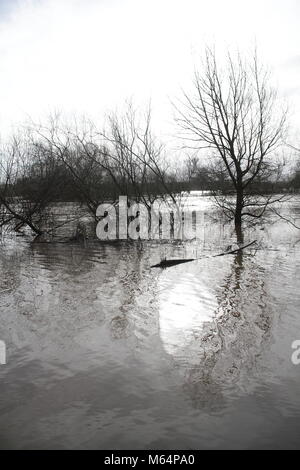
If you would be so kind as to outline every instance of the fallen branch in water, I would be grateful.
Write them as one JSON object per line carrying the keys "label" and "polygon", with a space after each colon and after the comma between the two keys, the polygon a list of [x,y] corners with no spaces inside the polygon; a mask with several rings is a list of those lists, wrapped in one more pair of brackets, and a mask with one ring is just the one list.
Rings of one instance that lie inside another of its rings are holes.
{"label": "fallen branch in water", "polygon": [[172,260],[163,259],[159,264],[153,265],[152,264],[151,268],[165,268],[174,266],[180,264],[191,262],[197,260],[195,259],[182,259],[180,260],[176,259]]}
{"label": "fallen branch in water", "polygon": [[181,264],[199,260],[204,259],[210,258],[219,257],[232,254],[235,254],[257,243],[256,239],[255,241],[243,246],[236,249],[220,253],[221,254],[207,256],[199,258],[189,259],[176,259],[170,260],[164,259],[159,263],[155,265],[152,265],[151,268],[161,268],[166,269],[166,268]]}
{"label": "fallen branch in water", "polygon": [[238,252],[243,250],[257,243],[257,240],[254,241],[248,244],[238,248],[234,250],[223,252],[225,253],[218,254],[211,257],[218,257],[226,255],[238,253]]}

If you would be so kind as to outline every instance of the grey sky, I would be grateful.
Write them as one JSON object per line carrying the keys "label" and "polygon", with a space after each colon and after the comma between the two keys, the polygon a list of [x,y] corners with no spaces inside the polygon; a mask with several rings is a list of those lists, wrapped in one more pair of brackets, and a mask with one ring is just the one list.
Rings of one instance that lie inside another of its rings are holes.
{"label": "grey sky", "polygon": [[291,118],[294,127],[300,126],[300,100],[299,95],[300,73],[300,2],[296,0],[255,0],[251,1],[231,0],[213,0],[209,2],[198,0],[0,0],[0,124],[4,130],[12,123],[22,121],[28,114],[35,118],[44,115],[55,108],[69,112],[86,113],[101,117],[106,111],[123,103],[126,98],[133,97],[138,104],[143,104],[151,98],[153,107],[155,124],[160,131],[171,132],[172,110],[168,100],[180,94],[180,87],[186,87],[190,82],[194,65],[198,62],[205,43],[213,43],[221,50],[238,48],[247,54],[256,43],[262,60],[273,68],[275,82],[281,94],[290,100]]}

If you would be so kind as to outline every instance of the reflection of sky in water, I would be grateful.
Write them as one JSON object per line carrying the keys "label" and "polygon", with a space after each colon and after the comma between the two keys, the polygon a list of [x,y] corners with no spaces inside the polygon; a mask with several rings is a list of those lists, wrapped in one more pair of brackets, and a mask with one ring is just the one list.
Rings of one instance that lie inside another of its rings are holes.
{"label": "reflection of sky in water", "polygon": [[173,272],[169,271],[162,277],[159,298],[159,317],[160,337],[163,343],[165,349],[169,354],[176,355],[181,350],[190,345],[195,339],[197,332],[201,331],[205,323],[211,321],[217,304],[215,297],[206,284],[195,276],[192,272],[184,273],[184,268],[176,268]]}

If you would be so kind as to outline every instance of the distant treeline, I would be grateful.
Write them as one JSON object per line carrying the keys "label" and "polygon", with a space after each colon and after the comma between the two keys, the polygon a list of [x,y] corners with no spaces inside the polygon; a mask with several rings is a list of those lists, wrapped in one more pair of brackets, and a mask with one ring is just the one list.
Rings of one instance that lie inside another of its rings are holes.
{"label": "distant treeline", "polygon": [[[189,191],[197,190],[204,191],[220,192],[226,194],[230,193],[234,188],[232,182],[224,172],[219,172],[208,167],[200,166],[194,174],[185,180],[182,184],[184,190]],[[250,194],[263,194],[287,192],[296,192],[300,191],[300,170],[295,168],[290,170],[289,175],[279,178],[275,180],[271,177],[262,179],[258,178],[253,182],[249,191]]]}

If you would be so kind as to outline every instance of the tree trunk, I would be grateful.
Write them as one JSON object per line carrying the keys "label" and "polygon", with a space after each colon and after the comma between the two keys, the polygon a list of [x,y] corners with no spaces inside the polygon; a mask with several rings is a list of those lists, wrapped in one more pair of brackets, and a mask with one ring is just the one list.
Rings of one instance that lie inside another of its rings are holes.
{"label": "tree trunk", "polygon": [[244,242],[244,234],[242,228],[242,227],[240,224],[239,226],[235,226],[235,231],[238,245],[239,244],[243,244]]}
{"label": "tree trunk", "polygon": [[237,242],[243,243],[242,222],[242,218],[243,202],[243,188],[240,186],[238,186],[236,196],[235,220],[235,227],[237,238]]}

